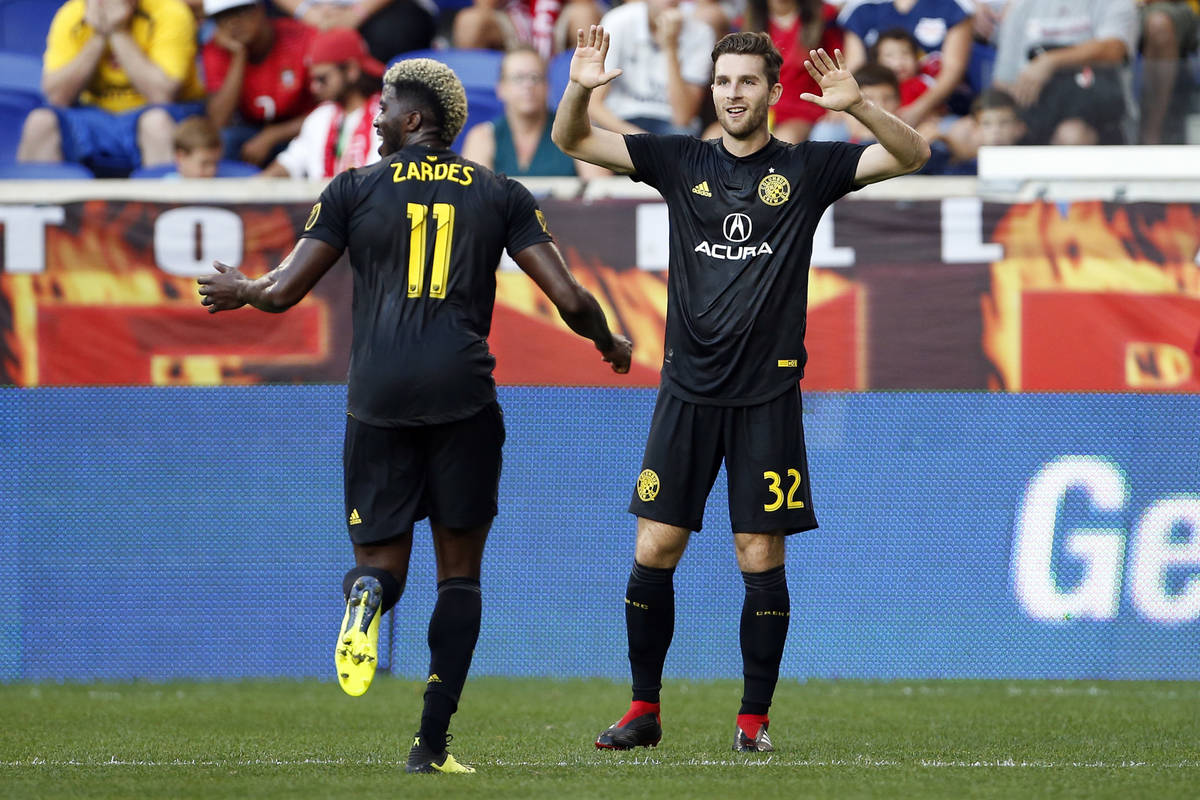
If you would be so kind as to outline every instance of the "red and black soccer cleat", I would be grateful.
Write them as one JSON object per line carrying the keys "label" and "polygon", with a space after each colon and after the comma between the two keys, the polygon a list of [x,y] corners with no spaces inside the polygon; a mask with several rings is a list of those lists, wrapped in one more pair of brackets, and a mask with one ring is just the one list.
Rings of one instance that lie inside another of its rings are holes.
{"label": "red and black soccer cleat", "polygon": [[656,747],[662,738],[662,730],[660,716],[657,704],[634,702],[627,713],[619,720],[599,735],[595,743],[596,748],[605,749],[625,750],[637,747]]}

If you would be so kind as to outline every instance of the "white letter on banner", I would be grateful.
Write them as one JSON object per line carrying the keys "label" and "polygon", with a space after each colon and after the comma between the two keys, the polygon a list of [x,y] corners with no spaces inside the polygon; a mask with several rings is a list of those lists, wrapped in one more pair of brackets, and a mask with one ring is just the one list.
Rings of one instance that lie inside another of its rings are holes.
{"label": "white letter on banner", "polygon": [[[1188,623],[1200,618],[1200,574],[1200,536],[1200,497],[1188,495],[1162,499],[1147,509],[1135,531],[1130,558],[1131,601],[1145,619],[1165,623]],[[1166,571],[1172,568],[1190,567],[1193,574],[1184,582],[1184,590],[1178,594],[1167,594],[1164,578]],[[1171,536],[1176,526],[1186,527],[1191,535],[1187,542],[1171,542]]]}
{"label": "white letter on banner", "polygon": [[1069,531],[1065,546],[1067,551],[1085,563],[1083,578],[1078,587],[1068,592],[1060,591],[1052,567],[1052,552],[1059,507],[1068,490],[1074,488],[1085,491],[1098,511],[1117,511],[1123,508],[1127,498],[1127,485],[1119,469],[1105,459],[1077,456],[1060,458],[1046,465],[1029,484],[1020,514],[1014,545],[1015,592],[1019,602],[1033,618],[1048,621],[1062,620],[1068,616],[1106,620],[1117,616],[1125,538],[1122,529],[1082,528]]}
{"label": "white letter on banner", "polygon": [[941,205],[941,221],[942,235],[941,254],[943,263],[991,263],[1005,258],[1002,244],[983,242],[982,210],[983,202],[980,198],[965,197],[943,198]]}
{"label": "white letter on banner", "polygon": [[822,215],[814,231],[811,263],[815,266],[827,268],[837,268],[850,267],[855,264],[856,253],[853,247],[839,247],[835,245],[835,240],[833,214],[833,206],[829,206]]}
{"label": "white letter on banner", "polygon": [[635,224],[636,234],[636,262],[639,269],[650,271],[663,271],[668,268],[669,238],[669,218],[666,203],[641,203],[636,208]]}
{"label": "white letter on banner", "polygon": [[45,242],[45,228],[46,224],[61,225],[66,217],[62,206],[14,206],[0,205],[0,221],[4,226],[4,268],[7,273],[39,274],[46,270]]}
{"label": "white letter on banner", "polygon": [[195,277],[212,272],[212,261],[217,260],[234,267],[241,265],[243,252],[243,225],[239,215],[227,209],[208,207],[185,207],[165,211],[155,220],[154,243],[155,260],[158,268],[167,273],[183,277]]}

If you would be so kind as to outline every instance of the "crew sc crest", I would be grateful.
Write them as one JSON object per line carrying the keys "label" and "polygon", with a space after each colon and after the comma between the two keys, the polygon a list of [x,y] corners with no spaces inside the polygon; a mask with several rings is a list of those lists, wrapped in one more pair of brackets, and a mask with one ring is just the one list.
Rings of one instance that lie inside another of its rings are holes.
{"label": "crew sc crest", "polygon": [[645,469],[638,475],[636,490],[639,498],[644,502],[650,502],[654,500],[659,492],[660,488],[660,482],[658,476],[653,470]]}
{"label": "crew sc crest", "polygon": [[758,194],[762,202],[770,206],[779,206],[788,200],[790,195],[790,184],[785,176],[775,173],[770,173],[760,181],[758,188]]}

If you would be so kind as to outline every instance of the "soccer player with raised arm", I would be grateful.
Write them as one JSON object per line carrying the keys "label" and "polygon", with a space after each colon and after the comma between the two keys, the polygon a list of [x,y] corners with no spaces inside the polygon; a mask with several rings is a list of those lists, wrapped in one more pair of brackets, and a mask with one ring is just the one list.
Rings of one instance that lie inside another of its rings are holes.
{"label": "soccer player with raised arm", "polygon": [[354,277],[353,319],[344,456],[345,515],[357,565],[344,575],[345,613],[334,653],[341,688],[354,697],[366,692],[376,669],[380,617],[397,603],[406,583],[414,521],[429,517],[437,566],[437,598],[428,627],[430,662],[420,726],[407,760],[407,772],[474,772],[447,752],[448,726],[464,685],[481,623],[481,559],[495,513],[505,430],[492,374],[495,362],[487,343],[495,298],[497,265],[505,249],[548,297],[571,329],[592,341],[618,374],[630,368],[631,342],[610,330],[598,302],[570,274],[528,189],[449,150],[466,117],[466,95],[451,68],[431,59],[409,59],[387,70],[376,127],[381,139],[381,162],[337,174],[314,206],[297,244],[280,265],[256,281],[219,262],[216,274],[199,279],[202,303],[215,313],[247,304],[268,312],[282,312],[300,300],[347,250]]}
{"label": "soccer player with raised arm", "polygon": [[661,385],[630,510],[637,518],[635,557],[624,600],[633,700],[627,712],[595,740],[598,748],[621,749],[656,745],[661,739],[660,695],[663,666],[674,629],[673,574],[693,531],[700,531],[705,503],[722,460],[727,464],[733,544],[746,589],[739,633],[744,666],[744,692],[736,720],[733,748],[739,751],[771,751],[768,717],[788,629],[790,602],[785,574],[785,536],[817,527],[809,484],[798,381],[803,375],[808,273],[814,230],[825,209],[839,197],[863,185],[918,170],[929,159],[929,146],[912,128],[864,98],[838,52],[811,51],[806,66],[823,94],[801,96],[827,109],[848,112],[873,132],[878,144],[815,143],[787,144],[771,137],[767,109],[781,97],[780,56],[765,33],[735,33],[722,38],[714,48],[712,96],[723,135],[708,142],[685,136],[623,135],[592,127],[586,112],[591,91],[621,75],[603,67],[610,36],[599,26],[579,31],[568,84],[556,115],[552,138],[568,155],[626,174],[659,190],[668,205],[670,225],[668,308]]}

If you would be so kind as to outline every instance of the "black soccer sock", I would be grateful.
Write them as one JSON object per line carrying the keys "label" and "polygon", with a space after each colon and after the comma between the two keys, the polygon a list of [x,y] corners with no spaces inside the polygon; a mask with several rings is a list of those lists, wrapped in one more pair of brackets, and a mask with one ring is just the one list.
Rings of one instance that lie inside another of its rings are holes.
{"label": "black soccer sock", "polygon": [[437,751],[445,750],[450,718],[457,709],[460,696],[467,677],[473,653],[480,631],[482,604],[480,582],[469,578],[450,578],[438,583],[438,598],[431,616],[428,632],[428,643],[431,655],[419,735],[423,744]]}
{"label": "black soccer sock", "polygon": [[790,619],[790,601],[784,564],[761,573],[742,573],[746,591],[740,626],[740,638],[744,669],[744,692],[739,714],[767,714],[777,681]]}
{"label": "black soccer sock", "polygon": [[644,566],[635,561],[628,581],[625,599],[625,611],[632,682],[632,700],[653,703],[659,703],[663,668],[673,634],[675,610],[673,580],[674,568],[656,568]]}
{"label": "black soccer sock", "polygon": [[390,571],[370,566],[355,566],[346,573],[343,580],[343,595],[348,598],[355,582],[360,577],[373,577],[380,582],[383,592],[382,603],[379,614],[385,613],[395,606],[403,592],[404,586],[403,582],[397,579]]}

